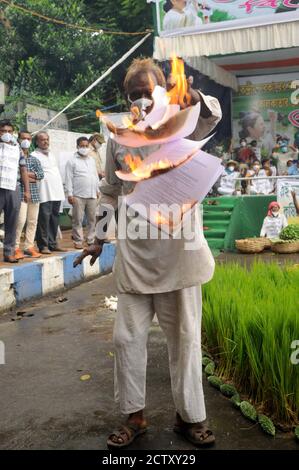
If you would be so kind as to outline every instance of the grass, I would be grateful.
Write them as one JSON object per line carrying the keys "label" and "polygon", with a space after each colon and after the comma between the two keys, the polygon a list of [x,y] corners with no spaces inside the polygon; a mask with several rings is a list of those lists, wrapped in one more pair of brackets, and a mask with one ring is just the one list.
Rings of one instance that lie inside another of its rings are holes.
{"label": "grass", "polygon": [[295,267],[282,268],[275,264],[266,264],[259,262],[247,269],[236,264],[218,265],[213,280],[203,287],[203,315],[204,345],[216,359],[218,376],[234,382],[240,392],[246,394],[253,403],[263,412],[279,423],[290,425],[299,424],[299,365],[292,364],[290,357],[292,353],[291,344],[294,340],[299,340],[299,269]]}

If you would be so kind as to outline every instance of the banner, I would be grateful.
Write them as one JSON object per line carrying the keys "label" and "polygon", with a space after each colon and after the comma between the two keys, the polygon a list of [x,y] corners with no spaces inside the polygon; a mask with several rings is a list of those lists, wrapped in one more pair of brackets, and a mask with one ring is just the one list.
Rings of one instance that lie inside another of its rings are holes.
{"label": "banner", "polygon": [[241,138],[245,138],[248,143],[255,140],[257,141],[257,145],[261,150],[261,158],[270,157],[274,148],[276,147],[278,137],[280,136],[288,141],[287,151],[283,149],[283,153],[278,150],[274,157],[278,162],[280,174],[287,170],[285,166],[287,160],[298,158],[298,154],[295,150],[299,148],[299,76],[296,72],[289,74],[282,74],[263,76],[245,77],[239,78],[239,91],[233,95],[233,107],[232,111],[233,123],[233,139],[234,147],[237,147]]}
{"label": "banner", "polygon": [[283,212],[287,219],[289,224],[294,223],[299,224],[299,214],[297,214],[296,209],[294,202],[294,197],[297,201],[298,206],[299,204],[299,178],[291,180],[292,179],[285,180],[281,179],[277,181],[277,200],[280,204]]}
{"label": "banner", "polygon": [[298,17],[299,20],[299,0],[153,0],[156,4],[156,13],[158,34],[162,35],[185,34],[189,32],[207,32],[222,29],[232,29],[242,27],[247,27],[279,22],[292,21]]}

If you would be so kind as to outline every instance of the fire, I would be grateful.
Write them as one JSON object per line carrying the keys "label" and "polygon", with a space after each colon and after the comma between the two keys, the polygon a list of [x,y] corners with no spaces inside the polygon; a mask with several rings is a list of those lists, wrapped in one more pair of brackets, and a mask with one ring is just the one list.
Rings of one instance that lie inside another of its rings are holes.
{"label": "fire", "polygon": [[173,55],[171,62],[171,80],[174,85],[167,93],[170,100],[170,104],[179,104],[181,108],[185,108],[191,104],[191,96],[188,91],[188,85],[184,69],[184,64],[183,60]]}
{"label": "fire", "polygon": [[132,172],[133,172],[139,167],[142,162],[142,161],[141,157],[137,156],[136,157],[129,154],[124,157],[124,160],[127,165],[128,165],[131,171]]}
{"label": "fire", "polygon": [[168,159],[160,160],[159,161],[150,163],[146,165],[141,165],[144,161],[138,156],[133,156],[129,154],[124,157],[124,162],[128,165],[132,173],[137,177],[142,179],[146,179],[154,176],[155,172],[160,173],[164,171],[168,170],[174,166],[173,162],[169,161]]}

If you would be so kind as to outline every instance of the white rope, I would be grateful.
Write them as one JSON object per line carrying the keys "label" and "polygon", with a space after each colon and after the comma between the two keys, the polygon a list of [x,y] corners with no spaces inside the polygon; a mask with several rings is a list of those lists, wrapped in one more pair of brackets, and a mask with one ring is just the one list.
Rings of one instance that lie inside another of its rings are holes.
{"label": "white rope", "polygon": [[262,180],[269,179],[269,180],[276,179],[298,179],[299,181],[299,176],[295,175],[282,175],[278,176],[265,176],[255,177],[251,176],[245,177],[239,177],[234,179],[239,181],[242,180],[254,180],[254,181],[258,180]]}
{"label": "white rope", "polygon": [[99,83],[108,75],[119,65],[124,61],[151,35],[151,33],[149,33],[144,37],[128,51],[116,62],[105,72],[85,90],[73,100],[63,109],[59,112],[37,131],[33,132],[33,136],[47,127],[63,113],[70,107],[79,100]]}

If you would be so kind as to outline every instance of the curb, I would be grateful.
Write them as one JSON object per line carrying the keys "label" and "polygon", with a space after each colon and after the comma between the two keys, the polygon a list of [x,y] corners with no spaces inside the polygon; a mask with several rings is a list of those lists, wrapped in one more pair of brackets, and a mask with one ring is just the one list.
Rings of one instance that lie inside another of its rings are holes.
{"label": "curb", "polygon": [[114,262],[116,247],[115,243],[105,243],[103,249],[101,256],[97,259],[94,265],[90,267],[89,260],[85,258],[82,264],[73,269],[73,262],[80,252],[78,251],[67,252],[58,256],[53,256],[48,258],[38,259],[30,263],[12,268],[4,268],[0,269],[0,312],[2,312],[19,305],[23,302],[33,298],[40,297],[73,285],[93,277],[100,276],[111,272]]}

